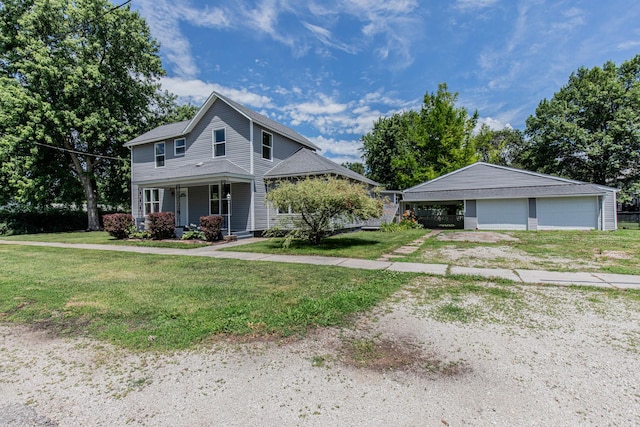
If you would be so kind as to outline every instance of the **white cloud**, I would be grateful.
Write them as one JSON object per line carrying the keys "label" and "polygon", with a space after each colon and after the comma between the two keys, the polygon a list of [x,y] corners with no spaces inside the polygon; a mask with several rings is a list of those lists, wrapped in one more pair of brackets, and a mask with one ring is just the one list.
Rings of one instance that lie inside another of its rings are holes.
{"label": "white cloud", "polygon": [[171,77],[161,79],[162,88],[177,95],[182,102],[190,102],[200,106],[209,96],[214,91],[226,96],[239,103],[255,109],[260,108],[274,108],[270,97],[253,93],[245,88],[239,89],[226,87],[215,83],[208,83],[198,79],[192,79],[172,78]]}

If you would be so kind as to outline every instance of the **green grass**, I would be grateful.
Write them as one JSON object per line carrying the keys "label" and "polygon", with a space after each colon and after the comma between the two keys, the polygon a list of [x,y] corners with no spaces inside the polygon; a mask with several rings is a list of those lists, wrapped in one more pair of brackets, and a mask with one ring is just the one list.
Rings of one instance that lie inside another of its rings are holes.
{"label": "green grass", "polygon": [[105,232],[96,231],[92,232],[78,231],[80,232],[52,233],[47,233],[20,235],[4,236],[0,236],[0,239],[18,241],[43,242],[78,244],[102,244],[117,245],[138,246],[157,247],[181,249],[187,249],[205,246],[207,244],[196,244],[177,241],[173,242],[146,240],[141,241],[137,240],[117,240]]}
{"label": "green grass", "polygon": [[251,262],[193,257],[179,257],[57,248],[0,245],[0,321],[25,324],[59,334],[88,334],[128,348],[165,350],[189,348],[216,336],[251,336],[255,335],[286,336],[305,333],[309,328],[344,324],[352,314],[371,308],[407,283],[414,275],[383,271],[357,270],[335,267]]}
{"label": "green grass", "polygon": [[[613,232],[591,231],[512,231],[504,233],[517,238],[517,241],[501,241],[494,243],[484,243],[445,241],[434,238],[428,239],[417,253],[407,256],[403,261],[434,263],[451,263],[451,261],[439,255],[438,249],[455,247],[459,249],[483,247],[509,247],[537,258],[533,263],[534,268],[550,270],[581,271],[599,271],[623,274],[640,274],[640,233],[636,230],[618,230]],[[517,261],[509,259],[494,259],[484,266],[496,268],[532,268],[521,265]],[[548,260],[553,257],[574,260],[574,264],[566,262],[556,266]]]}
{"label": "green grass", "polygon": [[365,259],[376,259],[385,254],[391,252],[395,249],[413,241],[427,233],[427,230],[412,229],[394,233],[387,233],[379,231],[363,231],[336,235],[323,240],[320,245],[315,246],[305,241],[299,240],[293,241],[288,248],[282,248],[282,238],[274,238],[250,244],[230,248],[227,250],[234,251],[279,254],[332,256]]}

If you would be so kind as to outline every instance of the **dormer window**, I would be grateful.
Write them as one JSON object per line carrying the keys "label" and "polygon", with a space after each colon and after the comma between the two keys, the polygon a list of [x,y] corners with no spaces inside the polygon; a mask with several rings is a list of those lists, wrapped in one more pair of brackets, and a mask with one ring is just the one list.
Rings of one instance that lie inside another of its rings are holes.
{"label": "dormer window", "polygon": [[184,138],[174,139],[174,152],[175,156],[182,156],[185,154],[186,150],[186,139]]}
{"label": "dormer window", "polygon": [[273,135],[263,131],[262,134],[262,159],[273,160]]}
{"label": "dormer window", "polygon": [[220,157],[224,157],[226,154],[226,132],[224,128],[220,129],[213,130],[213,157],[215,158]]}
{"label": "dormer window", "polygon": [[155,167],[157,168],[166,166],[165,165],[165,142],[155,143]]}

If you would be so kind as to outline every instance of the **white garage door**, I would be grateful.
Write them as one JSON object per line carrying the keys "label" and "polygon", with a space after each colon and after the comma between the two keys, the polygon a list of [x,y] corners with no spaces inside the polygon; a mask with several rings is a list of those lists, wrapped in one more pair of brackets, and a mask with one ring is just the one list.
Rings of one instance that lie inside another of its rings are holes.
{"label": "white garage door", "polygon": [[528,199],[496,199],[492,200],[477,200],[477,217],[479,229],[494,230],[526,230],[528,219]]}
{"label": "white garage door", "polygon": [[555,198],[537,199],[538,229],[542,230],[559,229],[593,229],[597,228],[598,213],[598,206],[597,197],[591,196],[589,197]]}

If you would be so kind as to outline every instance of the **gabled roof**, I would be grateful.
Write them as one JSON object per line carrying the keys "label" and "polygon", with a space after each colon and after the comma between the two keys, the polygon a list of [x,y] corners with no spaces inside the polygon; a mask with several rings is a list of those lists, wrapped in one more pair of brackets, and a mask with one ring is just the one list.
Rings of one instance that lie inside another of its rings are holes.
{"label": "gabled roof", "polygon": [[265,174],[265,178],[272,178],[272,179],[304,176],[325,175],[337,175],[345,177],[374,186],[379,186],[377,182],[373,181],[310,150],[302,148],[294,154],[281,162]]}
{"label": "gabled roof", "polygon": [[186,135],[191,132],[200,120],[204,117],[211,106],[218,100],[223,102],[248,119],[270,131],[284,136],[304,146],[314,150],[319,150],[317,146],[294,130],[227,98],[217,92],[213,92],[191,120],[183,121],[160,126],[126,143],[125,146],[127,147],[179,137]]}
{"label": "gabled roof", "polygon": [[186,120],[178,122],[162,125],[151,130],[143,134],[124,144],[127,147],[153,142],[161,141],[172,138],[179,137],[184,135],[184,129],[191,120]]}
{"label": "gabled roof", "polygon": [[427,182],[415,186],[404,191],[404,201],[433,200],[456,200],[481,198],[550,197],[559,196],[601,195],[616,190],[614,188],[518,169],[481,162],[477,162]]}

